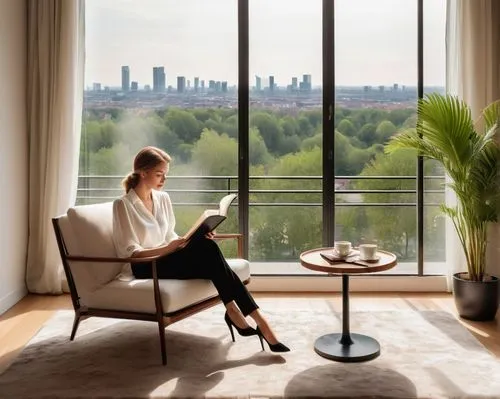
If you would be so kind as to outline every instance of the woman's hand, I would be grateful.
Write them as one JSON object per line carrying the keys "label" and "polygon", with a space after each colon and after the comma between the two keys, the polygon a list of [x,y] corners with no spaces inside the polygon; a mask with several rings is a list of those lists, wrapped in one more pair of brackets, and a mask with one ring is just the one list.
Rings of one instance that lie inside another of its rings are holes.
{"label": "woman's hand", "polygon": [[209,232],[204,236],[209,239],[214,239],[216,234],[215,231],[210,231],[212,232]]}
{"label": "woman's hand", "polygon": [[161,246],[153,248],[145,249],[140,250],[133,253],[132,257],[137,258],[141,258],[153,256],[165,256],[183,248],[188,244],[189,240],[183,237],[178,238],[173,240],[168,244],[164,244]]}
{"label": "woman's hand", "polygon": [[188,241],[187,239],[183,237],[179,237],[179,238],[172,240],[165,248],[167,253],[170,253],[178,250],[183,248],[187,245]]}

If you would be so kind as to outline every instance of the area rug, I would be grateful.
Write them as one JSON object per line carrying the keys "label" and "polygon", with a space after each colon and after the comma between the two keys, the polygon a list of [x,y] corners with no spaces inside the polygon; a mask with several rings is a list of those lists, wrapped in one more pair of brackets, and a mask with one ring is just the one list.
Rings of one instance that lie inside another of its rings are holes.
{"label": "area rug", "polygon": [[341,314],[331,309],[328,301],[321,299],[278,299],[259,300],[260,304],[281,340],[292,348],[291,352],[281,355],[261,350],[258,337],[237,337],[233,344],[223,318],[224,308],[219,305],[166,328],[168,365],[162,367],[157,326],[153,323],[93,318],[82,322],[74,342],[68,341],[74,312],[61,311],[48,321],[9,368],[0,377],[0,398],[137,398],[164,397],[264,398],[291,397],[450,398],[500,398],[500,363],[458,322],[447,312],[413,310],[358,312],[351,312],[351,331],[369,335],[379,340],[382,354],[376,359],[358,364],[337,363],[318,356],[313,349],[314,340],[324,333],[338,332],[341,327]]}

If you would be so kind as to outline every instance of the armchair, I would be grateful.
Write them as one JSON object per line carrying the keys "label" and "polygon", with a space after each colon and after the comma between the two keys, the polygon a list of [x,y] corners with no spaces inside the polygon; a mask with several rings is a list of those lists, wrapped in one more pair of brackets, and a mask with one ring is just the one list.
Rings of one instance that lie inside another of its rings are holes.
{"label": "armchair", "polygon": [[[162,361],[165,366],[167,359],[164,329],[169,325],[215,305],[220,301],[212,281],[202,279],[188,280],[158,279],[156,261],[157,257],[139,258],[118,258],[115,249],[112,238],[112,202],[71,207],[66,214],[52,219],[54,230],[70,292],[75,314],[70,340],[74,340],[80,321],[93,316],[152,321],[158,323]],[[216,239],[238,239],[238,259],[228,259],[229,265],[244,283],[248,284],[250,280],[249,261],[242,259],[243,241],[242,234],[218,234]],[[135,279],[131,281],[123,281],[116,279],[124,264],[133,263],[152,262],[153,279]]]}

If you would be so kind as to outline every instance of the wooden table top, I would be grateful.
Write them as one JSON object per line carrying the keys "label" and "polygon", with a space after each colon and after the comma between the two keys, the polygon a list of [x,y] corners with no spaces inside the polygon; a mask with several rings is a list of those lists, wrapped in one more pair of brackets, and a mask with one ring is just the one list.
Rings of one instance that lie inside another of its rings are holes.
{"label": "wooden table top", "polygon": [[325,259],[319,254],[323,253],[328,254],[333,254],[333,248],[320,248],[307,251],[302,253],[300,256],[301,265],[309,269],[334,274],[356,274],[369,273],[383,271],[390,269],[397,264],[397,259],[396,255],[387,251],[379,250],[377,251],[377,255],[380,259],[376,262],[371,261],[369,262],[359,260],[359,255],[355,247],[353,255],[350,256],[349,259],[356,258],[356,264],[339,261],[334,263],[331,263]]}

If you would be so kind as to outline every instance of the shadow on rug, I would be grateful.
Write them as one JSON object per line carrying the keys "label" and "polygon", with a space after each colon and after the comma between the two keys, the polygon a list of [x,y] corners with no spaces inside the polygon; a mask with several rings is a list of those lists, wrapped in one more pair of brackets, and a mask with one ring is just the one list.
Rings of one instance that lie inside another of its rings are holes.
{"label": "shadow on rug", "polygon": [[325,300],[275,299],[259,301],[281,340],[293,349],[283,356],[261,351],[258,337],[236,337],[236,343],[232,343],[223,318],[224,309],[220,305],[166,328],[168,365],[162,367],[156,323],[93,318],[83,322],[73,343],[68,340],[74,312],[60,311],[34,337],[9,369],[0,376],[0,398],[88,398],[95,397],[118,398],[181,397],[351,397],[400,398],[500,397],[500,384],[494,377],[500,375],[500,363],[463,327],[450,314],[443,312],[391,311],[357,312],[351,313],[351,331],[366,334],[378,339],[381,345],[381,357],[368,362],[353,364],[332,362],[317,355],[313,349],[314,340],[323,334],[340,330],[340,314],[333,314]]}

